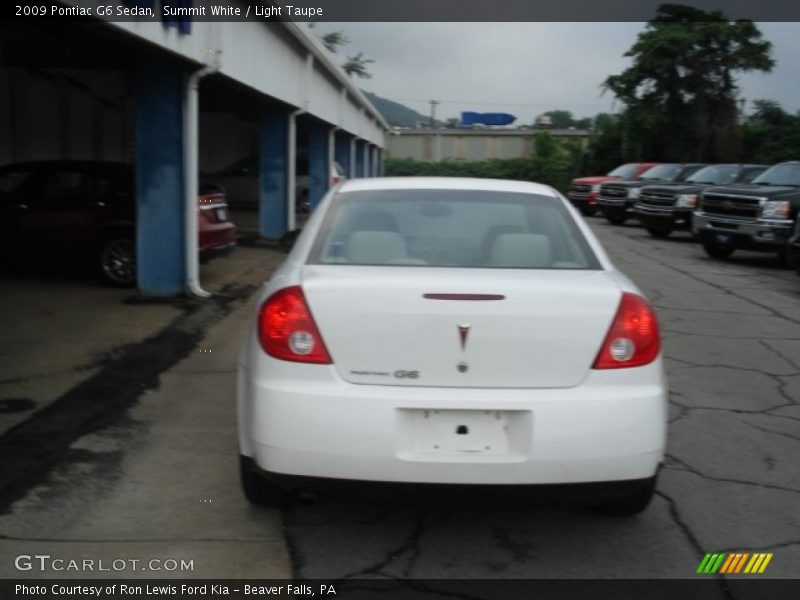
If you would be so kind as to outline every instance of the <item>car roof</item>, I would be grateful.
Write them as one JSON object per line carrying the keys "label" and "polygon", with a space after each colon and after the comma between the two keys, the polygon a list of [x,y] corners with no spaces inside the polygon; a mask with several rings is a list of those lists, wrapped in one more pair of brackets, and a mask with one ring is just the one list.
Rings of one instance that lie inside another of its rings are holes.
{"label": "car roof", "polygon": [[346,180],[339,189],[340,192],[374,191],[393,190],[472,190],[517,193],[526,193],[553,197],[557,197],[557,193],[549,186],[532,182],[494,179],[443,177],[383,177],[381,178],[353,179]]}

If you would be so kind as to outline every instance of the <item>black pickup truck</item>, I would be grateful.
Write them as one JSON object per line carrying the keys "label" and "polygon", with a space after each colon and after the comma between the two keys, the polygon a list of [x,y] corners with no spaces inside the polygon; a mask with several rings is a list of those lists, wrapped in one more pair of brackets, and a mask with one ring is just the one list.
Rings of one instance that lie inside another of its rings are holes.
{"label": "black pickup truck", "polygon": [[636,179],[631,181],[614,181],[602,184],[600,187],[597,205],[605,218],[612,224],[620,225],[633,215],[633,208],[644,186],[659,183],[679,183],[683,181],[706,164],[692,164],[664,163],[651,168]]}
{"label": "black pickup truck", "polygon": [[789,248],[789,242],[800,207],[800,161],[789,161],[772,166],[749,184],[743,184],[708,188],[702,192],[699,210],[693,214],[693,230],[709,256],[721,259],[727,258],[737,249],[770,252],[785,256]]}
{"label": "black pickup truck", "polygon": [[668,237],[673,230],[692,231],[692,213],[699,207],[700,193],[709,186],[719,186],[750,182],[767,169],[768,165],[738,164],[719,164],[706,166],[689,176],[683,184],[675,183],[644,186],[641,190],[639,200],[634,206],[634,213],[651,236],[661,238]]}

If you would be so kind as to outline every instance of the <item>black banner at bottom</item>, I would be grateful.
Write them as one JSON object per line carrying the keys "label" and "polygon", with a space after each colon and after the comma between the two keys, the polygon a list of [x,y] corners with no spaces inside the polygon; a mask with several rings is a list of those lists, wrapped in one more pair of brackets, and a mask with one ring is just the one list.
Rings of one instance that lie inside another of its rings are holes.
{"label": "black banner at bottom", "polygon": [[0,580],[0,599],[75,600],[89,599],[110,600],[156,598],[187,600],[204,599],[248,600],[274,598],[287,599],[323,599],[366,600],[376,598],[391,600],[453,598],[468,600],[534,600],[538,599],[623,600],[795,600],[800,597],[800,579],[730,578],[699,576],[695,579],[650,580],[584,579],[471,580],[467,579],[372,579],[318,580],[115,580],[111,579],[19,580]]}

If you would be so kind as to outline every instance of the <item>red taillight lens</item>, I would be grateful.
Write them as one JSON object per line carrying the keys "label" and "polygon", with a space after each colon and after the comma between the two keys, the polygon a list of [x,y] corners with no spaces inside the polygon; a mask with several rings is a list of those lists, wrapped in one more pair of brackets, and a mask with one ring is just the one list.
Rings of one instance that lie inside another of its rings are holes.
{"label": "red taillight lens", "polygon": [[293,362],[328,364],[332,362],[318,329],[314,321],[300,286],[292,286],[277,291],[265,301],[260,310],[258,326],[259,341],[264,351],[272,357]]}
{"label": "red taillight lens", "polygon": [[592,368],[597,369],[606,369],[625,368],[646,365],[656,359],[660,349],[660,334],[655,314],[647,302],[637,295],[626,292],[623,296],[618,310]]}

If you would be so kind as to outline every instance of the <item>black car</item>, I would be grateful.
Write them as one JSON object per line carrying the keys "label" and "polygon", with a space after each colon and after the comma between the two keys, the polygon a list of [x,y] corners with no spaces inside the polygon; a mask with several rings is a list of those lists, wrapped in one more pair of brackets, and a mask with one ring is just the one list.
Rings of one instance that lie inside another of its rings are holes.
{"label": "black car", "polygon": [[785,256],[800,207],[800,161],[789,161],[772,166],[749,184],[743,184],[708,188],[702,192],[699,210],[693,214],[693,230],[700,240],[707,254],[713,258],[727,259],[736,249],[770,252]]}
{"label": "black car", "polygon": [[629,217],[634,216],[633,208],[638,199],[643,187],[657,182],[666,183],[682,183],[695,172],[706,165],[693,163],[664,163],[649,169],[634,181],[615,181],[601,184],[597,204],[604,217],[611,223],[617,225],[623,224]]}
{"label": "black car", "polygon": [[768,165],[738,164],[719,164],[707,166],[695,172],[682,184],[647,185],[642,188],[639,200],[634,206],[634,213],[651,236],[659,238],[667,237],[673,230],[692,231],[692,213],[699,207],[700,193],[708,187],[743,183],[749,183],[767,169]]}

